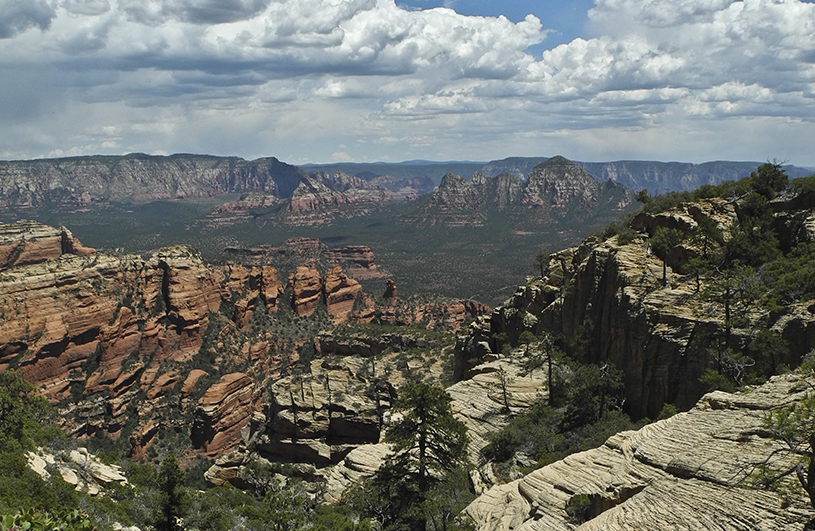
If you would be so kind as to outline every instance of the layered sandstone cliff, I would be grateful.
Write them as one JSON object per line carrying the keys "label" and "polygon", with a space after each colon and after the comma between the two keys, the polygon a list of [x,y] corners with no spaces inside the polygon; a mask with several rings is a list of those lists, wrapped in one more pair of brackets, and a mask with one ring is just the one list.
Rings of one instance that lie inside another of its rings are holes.
{"label": "layered sandstone cliff", "polygon": [[418,212],[404,217],[405,222],[417,222],[427,225],[441,224],[452,227],[478,227],[486,225],[490,213],[500,212],[502,217],[522,219],[525,225],[555,222],[565,219],[580,220],[596,217],[617,216],[633,204],[633,192],[611,180],[601,184],[578,165],[558,155],[534,167],[525,183],[510,173],[503,173],[493,178],[486,177],[477,171],[469,181],[455,174],[446,174],[439,185]]}
{"label": "layered sandstone cliff", "polygon": [[[795,479],[790,479],[786,493],[761,489],[753,481],[757,466],[773,455],[775,465],[780,469],[792,462],[789,454],[772,454],[785,446],[782,442],[771,437],[764,424],[769,412],[802,400],[814,384],[795,375],[775,376],[765,385],[737,394],[715,392],[704,396],[692,410],[634,431],[622,432],[610,438],[599,448],[576,454],[537,470],[519,480],[492,488],[474,501],[466,510],[480,531],[671,529],[739,529],[798,530],[813,517],[813,511]],[[566,512],[571,501],[582,494],[589,500],[584,522],[576,521]]]}
{"label": "layered sandstone cliff", "polygon": [[0,208],[39,207],[46,204],[80,207],[94,202],[107,201],[147,201],[164,198],[178,198],[215,195],[236,192],[260,192],[279,197],[289,197],[305,173],[274,158],[265,158],[249,161],[235,157],[227,158],[199,155],[152,156],[141,154],[122,156],[79,157],[28,161],[0,161]]}
{"label": "layered sandstone cliff", "polygon": [[[195,418],[193,443],[206,455],[216,456],[238,443],[240,430],[260,405],[267,379],[275,378],[297,361],[296,349],[303,344],[296,334],[282,339],[276,330],[286,330],[286,316],[280,323],[272,317],[279,311],[284,289],[273,266],[207,265],[194,250],[184,247],[163,248],[146,257],[97,253],[82,246],[66,229],[55,229],[31,221],[0,226],[4,265],[0,273],[0,369],[17,368],[51,400],[62,408],[64,426],[79,437],[101,432],[115,438],[127,436],[138,459],[163,431],[189,432],[188,418]],[[316,277],[317,297],[302,288],[292,295],[296,307],[328,302],[327,312],[346,320],[361,287],[336,266],[325,281]]]}
{"label": "layered sandstone cliff", "polygon": [[63,227],[57,229],[32,221],[22,220],[13,224],[3,224],[0,228],[0,271],[15,266],[35,264],[67,254],[79,256],[87,256],[94,253],[94,249],[83,246],[79,240],[75,238],[69,230]]}
{"label": "layered sandstone cliff", "polygon": [[[441,377],[443,364],[439,360],[453,345],[444,345],[441,352],[426,339],[406,331],[404,335],[392,333],[344,342],[330,333],[322,333],[319,339],[320,357],[311,362],[309,372],[282,378],[273,384],[263,414],[257,413],[244,432],[241,445],[229,454],[221,457],[206,475],[209,482],[218,485],[228,482],[241,486],[245,467],[258,461],[295,463],[297,474],[315,485],[322,484],[318,494],[324,501],[337,502],[347,488],[371,476],[390,454],[389,445],[383,442],[390,417],[390,405],[405,382],[419,377],[435,382]],[[548,393],[545,371],[538,369],[527,373],[522,370],[523,359],[520,350],[515,355],[484,362],[464,380],[449,387],[454,415],[467,425],[469,436],[468,453],[472,463],[481,464],[481,449],[486,445],[488,434],[506,425],[512,417],[525,411]]]}
{"label": "layered sandstone cliff", "polygon": [[366,215],[389,204],[413,200],[417,197],[415,190],[407,190],[393,191],[341,172],[331,176],[322,172],[312,177],[304,177],[293,192],[286,211],[285,218],[286,223],[294,225],[319,225],[329,223],[338,218],[345,218]]}
{"label": "layered sandstone cliff", "polygon": [[[709,199],[676,207],[658,214],[641,214],[632,221],[631,228],[639,232],[621,241],[616,235],[607,239],[589,238],[577,247],[562,250],[550,256],[549,270],[545,278],[532,278],[488,319],[482,319],[469,336],[461,339],[462,360],[468,358],[485,345],[497,350],[496,334],[506,334],[513,343],[526,329],[538,335],[547,332],[558,335],[570,354],[584,361],[598,364],[612,362],[624,372],[626,410],[636,418],[657,416],[664,403],[672,403],[684,408],[690,408],[705,390],[698,377],[713,364],[713,355],[703,338],[715,331],[724,329],[725,313],[720,304],[702,299],[694,276],[680,273],[682,266],[700,251],[688,242],[674,247],[666,256],[667,285],[662,283],[663,261],[652,253],[648,236],[659,227],[674,228],[690,232],[705,219],[712,220],[726,236],[737,214],[737,204],[724,199]],[[787,342],[788,348],[784,363],[795,365],[803,354],[815,347],[815,317],[809,310],[810,304],[804,301],[785,307],[769,324]],[[734,341],[748,342],[752,325],[732,330]],[[745,316],[751,324],[767,316],[757,313]],[[797,234],[806,241],[808,232],[799,230]]]}

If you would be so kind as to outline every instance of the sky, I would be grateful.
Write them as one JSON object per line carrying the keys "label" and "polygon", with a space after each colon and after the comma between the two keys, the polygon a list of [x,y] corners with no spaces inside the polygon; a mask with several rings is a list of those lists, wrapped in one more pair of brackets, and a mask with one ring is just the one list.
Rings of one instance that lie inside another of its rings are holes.
{"label": "sky", "polygon": [[815,3],[797,0],[23,0],[0,0],[0,160],[139,152],[155,154],[200,153],[248,158],[271,156],[293,164],[341,161],[489,160],[515,156],[563,156],[579,161],[600,161],[629,159],[698,162],[713,160],[777,160],[815,168]]}

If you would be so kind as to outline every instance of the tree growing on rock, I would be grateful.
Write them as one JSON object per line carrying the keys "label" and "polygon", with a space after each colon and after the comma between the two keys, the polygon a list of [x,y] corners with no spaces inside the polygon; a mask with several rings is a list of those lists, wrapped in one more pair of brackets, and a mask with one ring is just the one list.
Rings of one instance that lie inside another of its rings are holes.
{"label": "tree growing on rock", "polygon": [[395,454],[385,463],[368,483],[351,495],[351,504],[362,513],[379,521],[382,530],[425,530],[432,519],[430,513],[437,517],[438,508],[432,499],[431,493],[435,487],[449,480],[451,473],[465,463],[467,439],[466,426],[453,416],[450,397],[443,389],[424,383],[407,383],[400,388],[392,410],[395,420],[386,433],[386,441],[392,444]]}
{"label": "tree growing on rock", "polygon": [[425,495],[434,479],[434,473],[448,471],[464,460],[467,441],[467,430],[464,424],[453,416],[450,396],[441,388],[425,383],[408,383],[399,389],[397,399],[393,407],[394,414],[401,414],[401,418],[391,425],[386,435],[386,441],[392,443],[396,453],[395,460],[403,463],[405,468],[415,480],[421,495]]}
{"label": "tree growing on rock", "polygon": [[[785,446],[774,451],[761,463],[755,465],[764,471],[759,483],[766,487],[772,486],[793,473],[809,499],[811,507],[815,510],[815,395],[810,393],[800,402],[771,412],[765,420],[765,426],[776,439],[783,441]],[[781,467],[775,466],[780,456],[793,456],[792,460],[785,460]],[[805,525],[804,531],[815,531],[815,518]]]}
{"label": "tree growing on rock", "polygon": [[532,355],[527,355],[523,363],[522,368],[523,374],[530,374],[535,370],[547,364],[547,384],[549,388],[549,406],[553,405],[556,400],[556,396],[560,382],[558,382],[554,372],[555,367],[564,361],[565,355],[563,351],[558,347],[552,334],[543,331],[542,335],[537,341],[537,348]]}
{"label": "tree growing on rock", "polygon": [[539,267],[541,279],[545,276],[548,271],[549,267],[549,260],[550,254],[549,250],[545,247],[541,246],[536,252],[534,256],[534,264],[538,269]]}
{"label": "tree growing on rock", "polygon": [[771,163],[768,162],[758,167],[756,171],[752,172],[750,176],[752,187],[755,192],[762,195],[768,199],[773,199],[779,191],[784,190],[788,183],[788,177],[779,162],[775,161]]}
{"label": "tree growing on rock", "polygon": [[667,258],[668,253],[681,243],[683,238],[681,233],[675,229],[669,229],[665,227],[659,227],[650,239],[652,250],[663,260],[663,276],[662,280],[663,286],[667,286]]}

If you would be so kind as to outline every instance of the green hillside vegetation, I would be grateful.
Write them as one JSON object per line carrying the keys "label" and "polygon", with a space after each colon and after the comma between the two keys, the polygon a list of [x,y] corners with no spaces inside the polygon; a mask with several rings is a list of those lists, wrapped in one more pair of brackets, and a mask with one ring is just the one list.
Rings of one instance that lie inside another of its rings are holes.
{"label": "green hillside vegetation", "polygon": [[808,242],[790,243],[783,224],[774,215],[772,200],[778,198],[800,203],[812,201],[808,197],[815,188],[815,176],[790,181],[779,164],[767,162],[749,176],[738,181],[703,187],[693,192],[667,194],[651,198],[641,194],[644,211],[654,213],[665,211],[683,202],[716,197],[737,200],[737,221],[730,229],[730,237],[726,239],[712,223],[702,223],[694,231],[687,233],[672,229],[658,229],[649,239],[656,256],[665,259],[670,251],[680,245],[693,245],[700,252],[683,264],[677,264],[681,272],[691,275],[695,280],[700,299],[706,306],[705,311],[721,317],[724,327],[696,339],[700,345],[706,344],[712,362],[702,379],[708,387],[732,391],[743,385],[758,383],[800,361],[789,353],[785,340],[771,328],[790,305],[815,298],[815,245]]}
{"label": "green hillside vegetation", "polygon": [[[74,490],[54,469],[48,482],[27,467],[25,452],[43,446],[54,452],[64,452],[76,447],[76,441],[67,440],[52,421],[54,411],[16,371],[0,373],[0,530],[71,531],[110,531],[117,524],[161,531],[187,530],[220,531],[243,529],[250,531],[371,531],[371,522],[380,522],[378,529],[419,529],[418,525],[435,518],[450,530],[457,529],[457,514],[472,498],[463,468],[458,467],[466,441],[466,428],[452,417],[448,397],[441,388],[421,383],[407,384],[394,408],[404,413],[404,419],[395,426],[391,440],[404,451],[397,453],[391,465],[367,485],[349,493],[345,503],[320,506],[310,498],[298,480],[289,478],[284,485],[273,476],[286,469],[250,466],[241,478],[249,487],[245,490],[224,486],[204,490],[182,470],[175,456],[169,452],[160,463],[136,463],[109,451],[106,460],[120,464],[129,480],[128,486],[107,485],[105,496],[93,497]],[[382,477],[399,469],[398,498],[387,500]],[[414,444],[427,450],[413,457]]]}
{"label": "green hillside vegetation", "polygon": [[544,335],[541,339],[522,341],[527,354],[527,369],[547,365],[551,374],[549,399],[535,404],[528,412],[515,418],[505,427],[491,434],[489,443],[483,450],[483,457],[499,464],[498,473],[509,469],[519,454],[527,464],[523,469],[529,471],[539,468],[574,453],[598,447],[610,436],[621,431],[640,428],[647,420],[634,423],[622,410],[623,401],[620,392],[623,385],[621,372],[611,364],[602,365],[582,364],[567,356],[550,335]]}
{"label": "green hillside vegetation", "polygon": [[[294,237],[318,238],[332,248],[348,245],[367,245],[374,251],[377,265],[396,281],[401,297],[417,294],[437,294],[455,298],[470,298],[494,305],[503,301],[526,276],[535,272],[527,257],[542,244],[551,249],[558,249],[570,245],[608,223],[612,215],[587,222],[572,222],[553,225],[519,227],[524,219],[509,218],[498,211],[489,213],[484,226],[453,229],[443,226],[423,227],[401,223],[400,218],[415,206],[396,205],[364,217],[335,220],[334,224],[309,227],[293,227],[277,222],[275,214],[262,215],[253,220],[228,226],[210,227],[201,222],[225,199],[206,198],[181,201],[158,201],[138,206],[115,204],[106,209],[83,212],[62,212],[43,209],[37,215],[38,221],[55,226],[65,225],[85,244],[102,250],[122,249],[129,253],[146,253],[164,246],[186,244],[198,249],[207,261],[219,264],[228,258],[221,253],[226,247],[277,246]],[[377,296],[384,288],[384,279],[362,281],[366,292]],[[283,266],[279,277],[284,280],[294,266],[273,262],[274,267]]]}

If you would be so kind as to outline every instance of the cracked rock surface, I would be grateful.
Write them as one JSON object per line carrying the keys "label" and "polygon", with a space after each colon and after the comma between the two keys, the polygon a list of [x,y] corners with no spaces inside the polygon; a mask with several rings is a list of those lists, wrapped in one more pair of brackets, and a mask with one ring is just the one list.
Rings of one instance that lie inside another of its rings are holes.
{"label": "cracked rock surface", "polygon": [[[749,476],[755,466],[783,444],[767,436],[764,420],[769,411],[802,400],[810,384],[797,375],[774,376],[767,384],[739,394],[716,392],[705,395],[692,410],[646,426],[639,430],[623,432],[610,437],[602,447],[576,454],[537,470],[519,480],[492,488],[479,497],[466,509],[480,531],[539,530],[625,530],[635,529],[800,530],[814,515],[800,486],[792,485],[792,498],[784,499],[775,492],[753,488]],[[566,511],[572,496],[587,495],[591,503],[587,520],[581,523],[572,521]]]}

